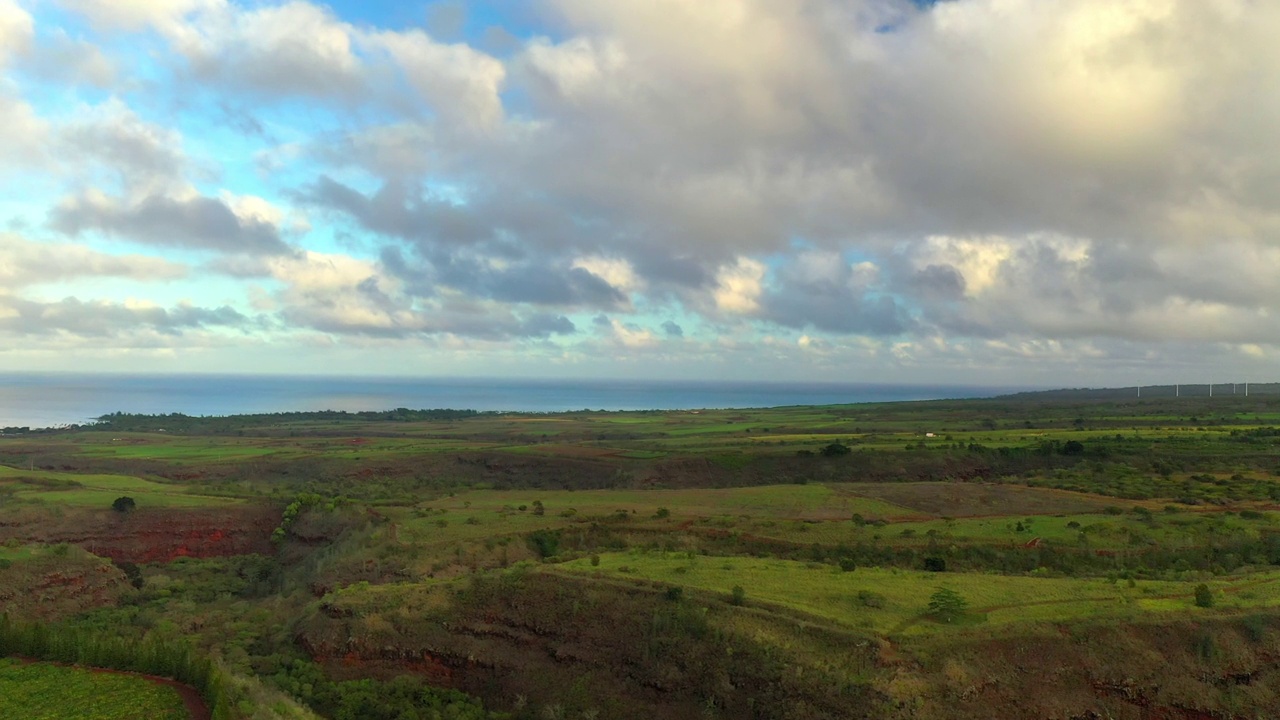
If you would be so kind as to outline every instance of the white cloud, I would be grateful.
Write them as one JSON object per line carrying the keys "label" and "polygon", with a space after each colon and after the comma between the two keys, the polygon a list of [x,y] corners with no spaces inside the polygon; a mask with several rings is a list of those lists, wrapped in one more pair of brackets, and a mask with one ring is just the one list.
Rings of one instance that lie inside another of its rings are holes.
{"label": "white cloud", "polygon": [[34,242],[12,233],[0,233],[0,292],[11,291],[32,285],[90,277],[119,277],[139,281],[156,281],[180,279],[186,276],[188,271],[185,266],[159,258],[137,255],[109,255],[78,244]]}
{"label": "white cloud", "polygon": [[718,270],[716,276],[716,286],[713,292],[715,307],[721,311],[732,314],[743,315],[750,314],[758,310],[763,281],[767,268],[758,261],[748,258],[738,258],[734,264],[725,266]]}
{"label": "white cloud", "polygon": [[174,48],[187,60],[196,78],[266,94],[299,94],[321,96],[354,94],[364,80],[364,66],[352,47],[352,26],[338,20],[330,11],[310,3],[294,1],[285,4],[248,10],[227,6],[201,15],[187,26],[169,33]]}
{"label": "white cloud", "polygon": [[[1158,362],[1163,342],[1216,342],[1233,362],[1271,345],[1280,290],[1269,271],[1280,263],[1280,163],[1272,151],[1280,114],[1280,5],[1240,0],[960,0],[922,8],[907,2],[811,0],[542,0],[538,8],[556,35],[519,42],[500,57],[417,30],[389,30],[311,2],[239,3],[220,0],[60,0],[106,32],[133,32],[156,64],[145,83],[115,87],[113,99],[46,120],[33,111],[42,80],[75,98],[74,74],[107,85],[119,43],[62,35],[68,58],[85,58],[85,70],[60,76],[30,69],[56,57],[57,28],[32,36],[31,17],[10,0],[0,0],[0,48],[27,47],[12,82],[0,88],[0,162],[61,186],[52,228],[190,249],[280,253],[279,257],[223,259],[218,267],[299,327],[379,338],[450,337],[486,345],[574,332],[564,313],[628,312],[638,325],[610,325],[611,347],[644,346],[666,316],[698,330],[674,345],[709,354],[722,333],[728,355],[770,334],[769,350],[794,358],[868,357],[923,365],[1055,357],[1054,363],[1128,361],[1143,344]],[[246,115],[264,172],[242,187],[233,162],[200,164],[211,110]],[[289,255],[324,241],[327,253]],[[30,176],[6,171],[6,189]]]}
{"label": "white cloud", "polygon": [[507,72],[503,63],[464,44],[445,44],[437,42],[422,32],[413,30],[404,32],[384,32],[363,34],[360,42],[367,47],[384,50],[396,62],[407,81],[435,112],[450,118],[465,126],[483,129],[495,129],[503,118],[502,100],[499,96]]}
{"label": "white cloud", "polygon": [[591,256],[576,259],[570,267],[583,269],[600,278],[614,288],[628,295],[642,290],[645,282],[637,274],[631,263],[625,259]]}
{"label": "white cloud", "polygon": [[32,17],[13,0],[0,0],[0,69],[14,55],[25,52],[29,47],[33,36],[34,28]]}
{"label": "white cloud", "polygon": [[90,182],[102,175],[114,176],[127,196],[135,199],[154,194],[190,194],[194,192],[185,178],[192,165],[184,152],[182,134],[175,129],[146,121],[121,99],[113,97],[97,105],[81,107],[58,127],[57,136],[64,149],[60,154],[70,173],[87,178]]}
{"label": "white cloud", "polygon": [[58,0],[59,4],[84,15],[94,24],[104,29],[136,31],[152,26],[163,31],[178,32],[180,20],[185,16],[200,10],[215,10],[225,7],[223,0]]}
{"label": "white cloud", "polygon": [[[4,128],[0,135],[0,170],[7,166],[28,170],[37,169],[51,161],[46,152],[49,132],[48,123],[36,113],[32,107],[22,100],[6,93],[4,87],[0,85],[0,128]],[[15,176],[6,177],[0,176],[0,183]]]}

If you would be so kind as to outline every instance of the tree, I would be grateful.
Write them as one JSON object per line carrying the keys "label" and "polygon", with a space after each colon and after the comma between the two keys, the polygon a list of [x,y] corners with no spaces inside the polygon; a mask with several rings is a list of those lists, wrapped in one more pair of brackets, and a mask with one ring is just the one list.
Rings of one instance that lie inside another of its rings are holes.
{"label": "tree", "polygon": [[1212,592],[1207,584],[1201,583],[1195,587],[1195,598],[1194,602],[1197,607],[1208,608],[1214,606],[1214,598]]}
{"label": "tree", "polygon": [[949,623],[963,616],[968,607],[967,601],[957,592],[949,588],[939,587],[931,596],[928,606],[929,614],[938,620]]}
{"label": "tree", "polygon": [[136,503],[133,498],[126,496],[122,496],[113,501],[112,505],[112,509],[117,512],[124,513],[128,513],[136,508]]}
{"label": "tree", "polygon": [[731,594],[731,603],[736,606],[742,606],[745,602],[746,593],[743,587],[739,585],[735,585],[732,589]]}
{"label": "tree", "polygon": [[545,515],[545,508],[543,504],[540,500],[534,500],[533,503],[533,514],[537,516],[541,516]]}

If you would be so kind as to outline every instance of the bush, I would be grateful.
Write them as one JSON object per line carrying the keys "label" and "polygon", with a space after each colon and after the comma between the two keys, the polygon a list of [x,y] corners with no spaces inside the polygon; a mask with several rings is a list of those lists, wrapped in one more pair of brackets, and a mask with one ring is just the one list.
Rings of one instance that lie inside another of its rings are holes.
{"label": "bush", "polygon": [[938,557],[926,557],[924,560],[924,570],[931,572],[945,572],[947,569],[946,559]]}
{"label": "bush", "polygon": [[835,457],[847,455],[851,453],[851,448],[839,442],[826,445],[820,451],[823,456],[828,457]]}
{"label": "bush", "polygon": [[657,519],[664,519],[670,517],[670,512],[668,508],[664,507],[659,507],[653,516]]}
{"label": "bush", "polygon": [[666,589],[664,595],[667,600],[674,602],[681,600],[683,596],[683,588],[679,586],[671,586]]}
{"label": "bush", "polygon": [[743,587],[735,585],[732,589],[731,594],[731,603],[736,606],[742,606],[745,602],[745,591]]}
{"label": "bush", "polygon": [[1214,606],[1214,598],[1212,592],[1207,584],[1201,583],[1195,587],[1195,598],[1194,602],[1197,607],[1208,608]]}
{"label": "bush", "polygon": [[528,536],[527,540],[531,548],[543,559],[556,555],[558,551],[560,540],[560,535],[557,531],[543,530],[538,530]]}
{"label": "bush", "polygon": [[887,601],[883,595],[867,590],[862,590],[857,593],[857,602],[864,607],[877,609],[885,607]]}
{"label": "bush", "polygon": [[844,572],[851,572],[857,569],[857,565],[854,559],[849,557],[841,557],[839,560],[839,567]]}
{"label": "bush", "polygon": [[114,500],[112,504],[112,509],[117,512],[124,513],[128,513],[136,508],[136,501],[132,498],[125,495]]}

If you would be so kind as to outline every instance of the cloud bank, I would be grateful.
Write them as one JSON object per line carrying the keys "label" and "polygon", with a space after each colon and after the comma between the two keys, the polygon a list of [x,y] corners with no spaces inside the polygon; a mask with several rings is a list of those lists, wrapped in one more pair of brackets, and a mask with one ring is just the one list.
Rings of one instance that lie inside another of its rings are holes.
{"label": "cloud bank", "polygon": [[[720,378],[728,366],[743,377],[1047,382],[1160,379],[1217,367],[1243,376],[1265,371],[1279,349],[1274,268],[1280,256],[1280,166],[1270,149],[1280,114],[1280,9],[1248,0],[960,0],[932,4],[895,0],[702,0],[537,0],[479,30],[456,3],[393,27],[356,4],[69,0],[47,3],[0,1],[0,183],[16,201],[0,204],[0,220],[13,230],[0,245],[0,332],[36,350],[0,358],[0,366],[24,367],[54,333],[61,351],[112,342],[123,357],[167,341],[174,352],[286,371],[289,358],[390,372],[476,372],[520,366],[527,374],[635,374]],[[414,360],[398,368],[383,355],[392,346]]]}

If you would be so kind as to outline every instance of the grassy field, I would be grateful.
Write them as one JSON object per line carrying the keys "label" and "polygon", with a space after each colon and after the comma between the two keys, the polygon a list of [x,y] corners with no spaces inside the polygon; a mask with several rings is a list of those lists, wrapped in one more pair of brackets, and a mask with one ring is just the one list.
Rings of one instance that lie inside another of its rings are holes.
{"label": "grassy field", "polygon": [[223,505],[238,502],[231,498],[200,494],[198,489],[183,485],[155,482],[136,477],[120,475],[69,473],[17,468],[0,465],[0,487],[9,486],[17,498],[72,506],[109,507],[116,498],[129,495],[140,507],[195,507]]}
{"label": "grassy field", "polygon": [[[736,523],[792,521],[807,525],[820,521],[848,520],[855,513],[869,517],[922,518],[919,513],[874,499],[860,497],[819,484],[770,486],[728,489],[653,490],[525,491],[475,490],[437,499],[413,509],[389,507],[383,511],[403,525],[402,538],[413,542],[442,543],[532,532],[539,529],[565,527],[595,518],[615,517],[621,512],[633,525],[674,531],[701,521],[714,521],[720,526]],[[535,514],[534,502],[542,502],[543,515]]]}
{"label": "grassy field", "polygon": [[27,720],[183,720],[190,717],[179,694],[173,688],[157,684],[139,677],[106,673],[42,663],[24,663],[16,660],[0,659],[0,717]]}
{"label": "grassy field", "polygon": [[[1204,666],[1181,672],[1209,687],[1232,687],[1231,674],[1251,673],[1266,693],[1271,656],[1243,658],[1240,647],[1272,648],[1280,634],[1280,442],[1280,396],[1259,400],[1058,402],[997,400],[666,412],[412,415],[410,420],[281,418],[133,418],[133,425],[0,438],[0,536],[15,542],[0,549],[8,574],[30,582],[0,584],[10,606],[53,618],[47,598],[61,599],[73,621],[124,634],[171,633],[215,653],[241,676],[255,675],[308,703],[325,680],[409,674],[476,693],[516,717],[626,717],[601,708],[641,707],[658,695],[691,699],[698,706],[632,717],[745,717],[721,688],[786,687],[767,716],[797,697],[812,706],[858,693],[844,669],[892,698],[980,696],[1014,686],[942,679],[936,688],[895,684],[929,666],[936,648],[972,646],[967,673],[988,678],[986,657],[1023,669],[1036,663],[1017,657],[1027,637],[1067,642],[1082,629],[1184,628],[1186,645],[1203,635],[1234,640],[1191,648]],[[1159,666],[1170,653],[1130,638],[1103,648],[1073,644],[1059,665],[1081,667],[1119,655]],[[926,615],[930,596],[942,586],[959,592],[971,610],[955,624]],[[1107,716],[1102,710],[1065,703],[1030,717]],[[64,568],[86,550],[118,560],[74,574]],[[731,626],[755,645],[702,650]],[[156,509],[123,516],[109,508],[123,494]],[[478,682],[474,668],[520,668]],[[342,691],[384,699],[389,685]],[[998,703],[976,717],[1019,717]],[[891,717],[842,709],[818,717]],[[1203,582],[1212,600],[1196,605],[1195,590]],[[743,588],[745,609],[730,603],[735,586]],[[617,704],[602,704],[596,693],[617,693]],[[464,668],[435,658],[474,658]],[[1279,699],[1265,711],[1261,716],[1280,717]]]}
{"label": "grassy field", "polygon": [[[882,633],[946,631],[951,627],[925,618],[930,595],[941,586],[953,589],[966,599],[975,618],[992,625],[1101,618],[1137,618],[1160,612],[1204,613],[1193,605],[1194,582],[1141,581],[1131,588],[1125,583],[1093,578],[1050,578],[926,572],[862,567],[848,573],[824,564],[753,558],[723,558],[661,553],[630,552],[600,554],[598,567],[586,558],[554,566],[554,571],[649,581],[712,592],[728,599],[735,585],[744,588],[748,603],[755,600]],[[1224,608],[1274,607],[1280,603],[1280,572],[1207,582]],[[859,593],[870,593],[880,598],[880,608],[859,600]]]}

